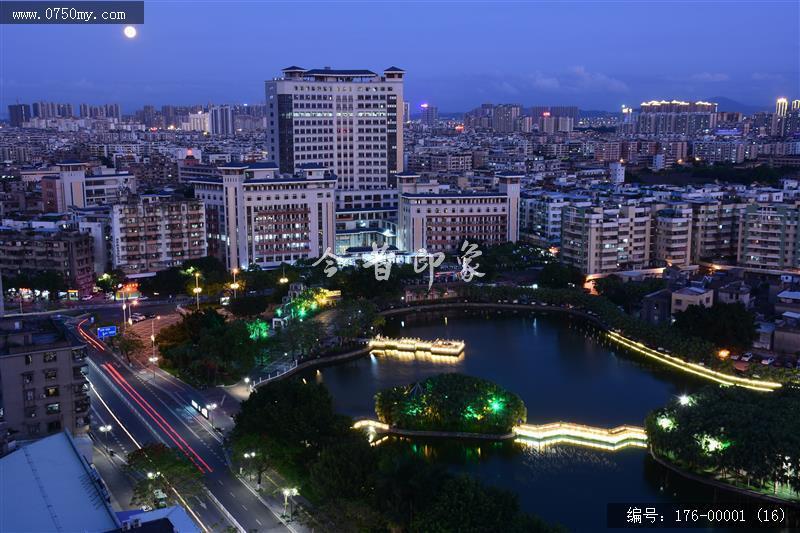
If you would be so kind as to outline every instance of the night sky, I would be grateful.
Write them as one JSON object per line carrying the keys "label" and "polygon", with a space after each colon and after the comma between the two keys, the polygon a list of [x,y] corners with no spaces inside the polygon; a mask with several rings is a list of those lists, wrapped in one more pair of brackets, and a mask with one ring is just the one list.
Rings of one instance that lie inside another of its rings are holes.
{"label": "night sky", "polygon": [[378,1],[345,2],[193,1],[145,1],[145,23],[134,40],[124,39],[121,26],[0,26],[0,113],[5,114],[8,103],[42,100],[77,103],[119,102],[126,113],[144,104],[257,103],[264,99],[263,81],[287,66],[382,69],[394,65],[407,70],[406,95],[415,107],[424,100],[446,111],[465,111],[484,102],[533,104],[575,104],[584,109],[618,110],[621,104],[636,105],[643,100],[667,98],[697,99],[721,96],[771,109],[777,96],[800,98],[800,1],[712,1],[478,2]]}

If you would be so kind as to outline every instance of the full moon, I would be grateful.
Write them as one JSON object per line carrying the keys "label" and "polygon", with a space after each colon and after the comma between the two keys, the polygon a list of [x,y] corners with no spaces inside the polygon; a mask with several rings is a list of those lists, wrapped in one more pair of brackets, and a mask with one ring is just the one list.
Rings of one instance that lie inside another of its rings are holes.
{"label": "full moon", "polygon": [[132,39],[137,36],[137,31],[135,27],[133,26],[126,26],[123,31],[124,34],[127,38]]}

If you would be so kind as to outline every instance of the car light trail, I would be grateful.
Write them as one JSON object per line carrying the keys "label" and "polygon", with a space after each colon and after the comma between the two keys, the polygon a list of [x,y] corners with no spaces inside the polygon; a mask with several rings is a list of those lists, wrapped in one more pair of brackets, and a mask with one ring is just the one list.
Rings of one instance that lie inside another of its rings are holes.
{"label": "car light trail", "polygon": [[184,454],[203,472],[211,473],[213,470],[182,437],[138,392],[110,363],[104,363],[102,366],[110,376],[142,409],[167,435]]}
{"label": "car light trail", "polygon": [[763,380],[755,380],[727,374],[712,370],[694,363],[688,363],[677,357],[653,350],[638,342],[633,341],[614,332],[607,332],[609,339],[634,351],[685,372],[726,385],[739,386],[754,390],[765,392],[770,392],[782,386],[780,383]]}
{"label": "car light trail", "polygon": [[[111,409],[102,397],[97,389],[90,382],[90,386],[97,398],[105,408],[118,425],[126,434],[137,448],[141,449],[142,445],[136,440],[127,428]],[[193,509],[189,505],[187,501],[182,497],[174,487],[170,487],[173,492],[182,504],[185,509],[189,512],[201,529],[207,533],[211,531],[203,522]]]}

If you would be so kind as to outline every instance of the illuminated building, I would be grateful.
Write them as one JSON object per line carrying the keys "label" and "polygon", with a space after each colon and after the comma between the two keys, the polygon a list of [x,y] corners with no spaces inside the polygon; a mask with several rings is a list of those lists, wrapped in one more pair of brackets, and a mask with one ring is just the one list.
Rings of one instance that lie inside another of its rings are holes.
{"label": "illuminated building", "polygon": [[269,158],[278,163],[281,172],[291,174],[302,165],[322,165],[336,175],[337,251],[342,252],[347,248],[373,242],[383,243],[385,233],[394,231],[392,220],[398,207],[394,176],[403,169],[404,70],[394,67],[386,68],[381,75],[369,70],[306,69],[298,67],[289,67],[282,70],[282,77],[266,82],[267,111],[266,146]]}
{"label": "illuminated building", "polygon": [[122,270],[127,276],[156,272],[175,266],[180,266],[184,261],[205,257],[207,253],[207,242],[205,226],[205,211],[203,202],[195,199],[185,200],[172,198],[168,195],[155,195],[143,195],[124,203],[113,205],[111,216],[111,247],[113,268]]}
{"label": "illuminated building", "polygon": [[516,242],[519,236],[519,222],[520,180],[522,176],[514,173],[496,173],[498,185],[495,190],[478,192],[448,188],[434,180],[421,180],[419,174],[398,174],[399,203],[398,210],[398,246],[401,250],[414,251],[423,248],[430,252],[456,251],[465,239],[486,245]]}
{"label": "illuminated building", "polygon": [[786,116],[788,109],[789,104],[788,99],[784,97],[781,97],[776,100],[776,105],[775,114],[780,117]]}
{"label": "illuminated building", "polygon": [[429,127],[433,127],[438,121],[438,107],[431,105],[427,103],[420,104],[421,119],[421,123]]}
{"label": "illuminated building", "polygon": [[689,102],[676,100],[668,101],[664,100],[660,101],[653,100],[641,104],[636,120],[636,132],[646,134],[676,134],[693,135],[701,131],[711,130],[716,126],[717,112],[717,104],[710,102]]}
{"label": "illuminated building", "polygon": [[245,268],[253,264],[264,267],[275,266],[284,262],[291,263],[300,259],[320,257],[329,248],[334,249],[334,194],[337,178],[327,169],[318,165],[297,166],[297,172],[292,175],[281,175],[275,163],[264,162],[248,164],[228,164],[220,167],[221,177],[199,177],[190,179],[195,191],[195,197],[203,201],[206,214],[206,230],[209,241],[209,254],[219,257],[230,268]]}

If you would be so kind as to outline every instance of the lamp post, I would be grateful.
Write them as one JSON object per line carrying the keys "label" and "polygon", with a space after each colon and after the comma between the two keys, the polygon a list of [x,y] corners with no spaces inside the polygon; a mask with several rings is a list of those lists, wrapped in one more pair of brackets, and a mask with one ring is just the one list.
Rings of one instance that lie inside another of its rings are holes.
{"label": "lamp post", "polygon": [[287,512],[290,497],[296,497],[299,493],[297,488],[291,487],[293,488],[284,488],[282,492],[284,496],[284,510],[283,517],[290,520],[291,516]]}
{"label": "lamp post", "polygon": [[230,287],[233,291],[233,298],[236,299],[237,290],[241,287],[240,286],[236,280],[236,276],[240,269],[236,268],[235,267],[232,271],[233,277],[233,283],[231,283]]}
{"label": "lamp post", "polygon": [[[243,456],[245,460],[254,458],[255,456],[255,452],[245,452],[243,455]],[[240,468],[240,472],[239,470],[240,475],[243,473],[243,469],[241,465]]]}
{"label": "lamp post", "polygon": [[199,298],[201,291],[202,293],[202,289],[199,285],[199,280],[200,274],[199,272],[195,272],[195,277],[196,283],[195,287],[193,291],[196,297],[196,308],[199,312]]}
{"label": "lamp post", "polygon": [[214,428],[213,417],[212,415],[213,411],[219,406],[215,403],[208,403],[210,404],[206,404],[206,408],[208,411],[209,421],[212,427],[213,428]]}
{"label": "lamp post", "polygon": [[113,429],[111,425],[109,424],[105,424],[107,425],[102,425],[98,427],[98,429],[101,433],[103,435],[103,439],[105,447],[107,452],[109,451],[109,446],[107,434]]}

